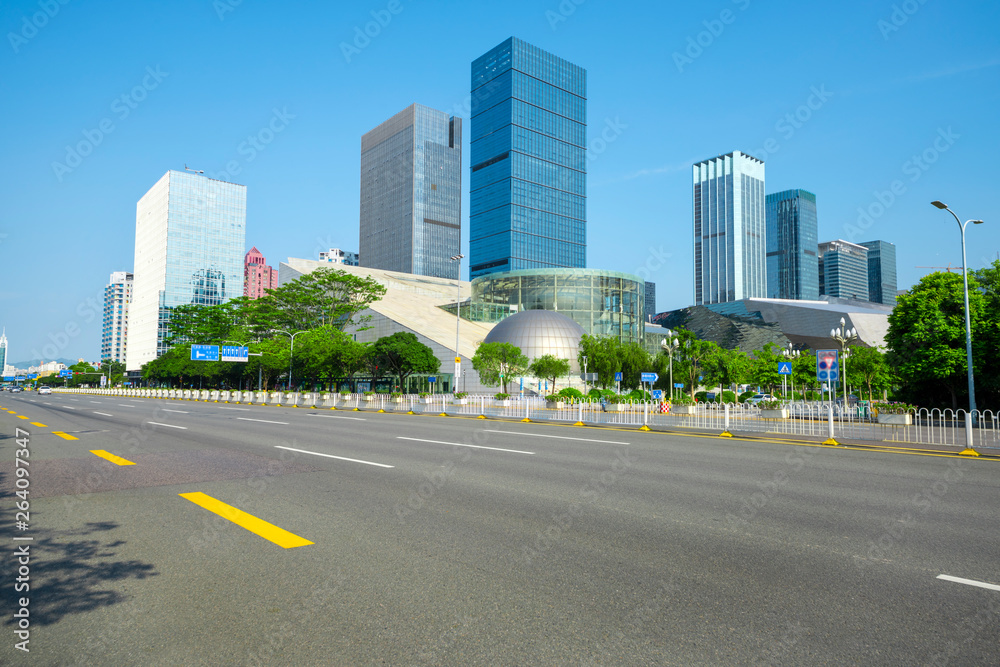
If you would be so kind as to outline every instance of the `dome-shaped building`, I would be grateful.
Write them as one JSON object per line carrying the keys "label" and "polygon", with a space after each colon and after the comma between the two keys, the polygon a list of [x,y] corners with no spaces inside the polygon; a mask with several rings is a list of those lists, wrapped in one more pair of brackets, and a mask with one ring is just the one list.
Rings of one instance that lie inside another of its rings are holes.
{"label": "dome-shaped building", "polygon": [[507,317],[495,325],[483,342],[507,342],[517,346],[530,361],[547,354],[570,361],[572,372],[577,373],[579,369],[578,356],[580,339],[586,332],[579,324],[569,317],[558,312],[543,310],[526,310]]}

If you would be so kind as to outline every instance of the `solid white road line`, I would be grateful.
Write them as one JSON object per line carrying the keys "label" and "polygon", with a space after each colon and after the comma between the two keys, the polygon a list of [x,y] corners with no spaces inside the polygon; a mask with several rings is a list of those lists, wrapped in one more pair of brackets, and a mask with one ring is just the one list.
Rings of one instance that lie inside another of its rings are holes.
{"label": "solid white road line", "polygon": [[513,431],[491,430],[486,429],[485,432],[499,433],[518,436],[541,437],[580,441],[608,444],[626,445],[630,445],[630,442],[609,441],[561,436],[553,435],[515,432]]}
{"label": "solid white road line", "polygon": [[171,428],[179,429],[183,430],[187,430],[188,427],[179,426],[160,423],[154,422],[146,422],[149,424]]}
{"label": "solid white road line", "polygon": [[527,451],[490,447],[474,445],[463,443],[448,442],[431,440],[414,438],[401,436],[397,436],[397,439],[437,444],[449,445],[499,451],[524,454],[533,455],[536,453]]}
{"label": "solid white road line", "polygon": [[984,588],[986,589],[1000,591],[1000,585],[996,585],[969,579],[960,578],[942,574],[935,577],[938,579]]}
{"label": "solid white road line", "polygon": [[219,409],[226,410],[244,411],[248,411],[251,409],[247,408],[238,408],[222,407],[217,408]]}
{"label": "solid white road line", "polygon": [[186,411],[175,410],[167,409],[162,409],[161,407],[161,411],[166,412],[188,414],[188,412]]}
{"label": "solid white road line", "polygon": [[247,418],[237,418],[237,420],[241,420],[257,422],[276,424],[284,425],[288,425],[290,423],[286,422],[266,420]]}
{"label": "solid white road line", "polygon": [[104,416],[113,417],[113,415],[106,413],[94,411],[94,414],[96,414]]}
{"label": "solid white road line", "polygon": [[92,403],[97,404],[101,404],[101,402],[99,401],[89,401]]}
{"label": "solid white road line", "polygon": [[136,406],[125,404],[118,404],[119,407],[134,407]]}
{"label": "solid white road line", "polygon": [[67,409],[75,410],[77,409],[71,406],[63,406]]}
{"label": "solid white road line", "polygon": [[394,466],[390,465],[355,459],[314,452],[282,446],[274,446],[277,448],[302,453],[335,459],[386,468],[394,468]]}
{"label": "solid white road line", "polygon": [[345,417],[329,415],[320,415],[311,413],[307,413],[308,416],[314,417],[325,418],[340,419],[353,420],[366,421],[366,418],[349,417]]}

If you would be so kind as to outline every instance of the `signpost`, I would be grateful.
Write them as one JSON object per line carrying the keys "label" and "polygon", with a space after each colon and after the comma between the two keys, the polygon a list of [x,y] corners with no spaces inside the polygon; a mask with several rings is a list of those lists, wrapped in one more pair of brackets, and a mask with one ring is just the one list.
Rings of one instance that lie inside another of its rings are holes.
{"label": "signpost", "polygon": [[191,354],[190,359],[193,361],[219,361],[219,345],[205,345],[193,344],[191,347]]}
{"label": "signpost", "polygon": [[818,350],[816,354],[817,362],[817,380],[824,384],[829,383],[832,389],[839,377],[838,350]]}
{"label": "signpost", "polygon": [[652,391],[652,398],[657,401],[662,400],[662,390],[658,389]]}
{"label": "signpost", "polygon": [[792,374],[792,362],[778,362],[778,372],[782,377],[783,391],[782,389],[783,396],[787,396],[787,392],[786,377]]}
{"label": "signpost", "polygon": [[652,389],[652,384],[658,380],[658,374],[654,372],[644,372],[640,374],[640,380],[641,384],[650,383],[650,389]]}

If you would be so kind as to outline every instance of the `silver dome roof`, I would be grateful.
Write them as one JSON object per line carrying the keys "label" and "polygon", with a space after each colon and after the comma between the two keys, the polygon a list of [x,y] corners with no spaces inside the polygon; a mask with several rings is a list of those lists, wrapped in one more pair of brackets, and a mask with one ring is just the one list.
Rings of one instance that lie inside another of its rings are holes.
{"label": "silver dome roof", "polygon": [[485,338],[484,342],[508,342],[519,348],[531,361],[546,354],[571,361],[571,369],[578,370],[577,360],[580,339],[586,333],[583,327],[569,317],[558,312],[542,310],[526,310],[507,317],[498,323]]}

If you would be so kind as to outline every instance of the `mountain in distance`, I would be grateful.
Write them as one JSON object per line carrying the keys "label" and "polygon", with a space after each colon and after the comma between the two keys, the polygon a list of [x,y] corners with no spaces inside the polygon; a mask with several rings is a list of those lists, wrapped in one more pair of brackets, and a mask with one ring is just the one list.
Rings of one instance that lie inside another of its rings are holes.
{"label": "mountain in distance", "polygon": [[[40,365],[43,361],[36,359],[31,361],[9,362],[7,364],[20,369],[27,369],[27,368]],[[77,359],[58,358],[54,360],[48,359],[44,361],[47,363],[54,361],[64,364],[68,367],[79,362]]]}

